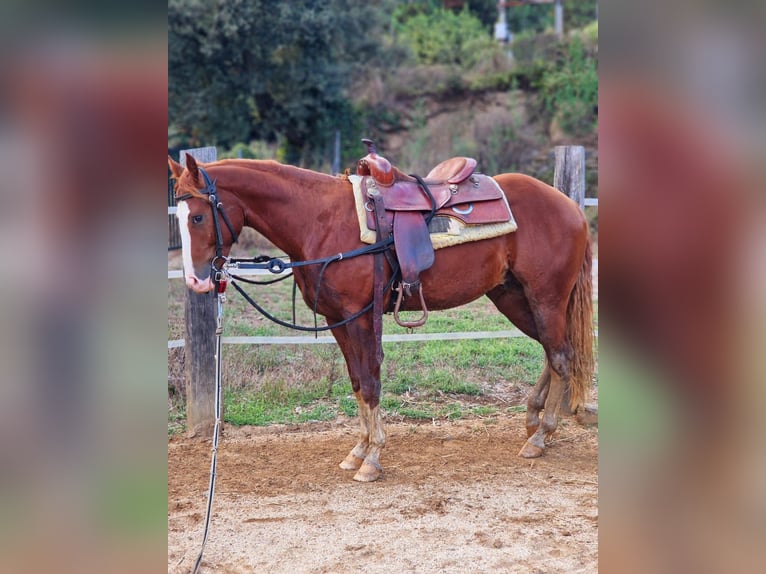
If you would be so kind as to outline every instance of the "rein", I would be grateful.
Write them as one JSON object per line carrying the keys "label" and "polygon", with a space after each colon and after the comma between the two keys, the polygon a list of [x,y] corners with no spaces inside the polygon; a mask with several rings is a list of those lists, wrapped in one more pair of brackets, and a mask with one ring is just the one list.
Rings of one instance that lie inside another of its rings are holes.
{"label": "rein", "polygon": [[[332,263],[359,256],[373,254],[381,254],[387,251],[393,243],[393,237],[348,252],[340,253],[320,259],[301,261],[285,261],[279,258],[269,258],[261,256],[254,258],[223,258],[225,262],[219,271],[224,273],[235,279],[243,279],[230,273],[229,269],[265,269],[276,275],[286,270],[313,265],[322,265],[315,293],[313,310],[314,314],[314,327],[308,327],[282,321],[269,313],[255,302],[235,281],[230,282],[234,287],[245,299],[252,306],[266,318],[282,326],[300,331],[316,333],[336,328],[347,324],[368,312],[373,308],[374,300],[362,309],[343,320],[333,324],[321,327],[317,325],[317,309],[322,278],[327,267]],[[383,293],[390,290],[397,278],[396,269],[383,289]],[[280,278],[275,281],[260,282],[244,281],[249,283],[264,284],[271,284],[284,278]],[[292,294],[295,298],[295,289]]]}

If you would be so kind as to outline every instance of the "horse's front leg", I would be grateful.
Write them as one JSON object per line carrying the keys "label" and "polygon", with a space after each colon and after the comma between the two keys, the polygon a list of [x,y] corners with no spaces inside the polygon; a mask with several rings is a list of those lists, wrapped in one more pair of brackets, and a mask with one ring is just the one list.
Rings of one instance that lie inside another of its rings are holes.
{"label": "horse's front leg", "polygon": [[380,452],[385,445],[386,434],[381,415],[379,403],[372,407],[367,404],[369,420],[369,434],[370,440],[368,453],[362,465],[353,478],[357,481],[364,482],[371,482],[376,480],[382,475],[382,467],[379,461]]}
{"label": "horse's front leg", "polygon": [[339,466],[346,470],[357,470],[353,480],[365,482],[376,481],[383,471],[379,461],[380,452],[385,445],[385,430],[382,420],[379,403],[380,397],[380,362],[376,356],[374,339],[371,326],[365,317],[361,317],[352,324],[335,329],[333,333],[344,355],[358,406],[360,425],[360,439]]}
{"label": "horse's front leg", "polygon": [[[360,427],[360,434],[358,442],[340,464],[340,468],[346,470],[358,470],[362,465],[367,455],[369,448],[369,412],[361,397],[361,392],[357,388],[354,392],[357,402]],[[352,386],[356,389],[359,385],[352,382]]]}

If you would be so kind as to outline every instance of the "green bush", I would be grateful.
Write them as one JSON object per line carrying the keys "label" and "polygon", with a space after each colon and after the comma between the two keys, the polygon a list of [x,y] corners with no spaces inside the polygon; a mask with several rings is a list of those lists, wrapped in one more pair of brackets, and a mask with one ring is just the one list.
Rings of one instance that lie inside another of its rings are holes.
{"label": "green bush", "polygon": [[598,43],[598,21],[593,21],[593,22],[583,28],[582,27],[582,32],[587,41],[595,45]]}
{"label": "green bush", "polygon": [[445,9],[439,8],[431,11],[418,13],[399,23],[397,27],[398,40],[410,49],[417,63],[429,65],[439,64],[456,65],[466,69],[471,68],[486,58],[486,54],[494,52],[497,48],[496,43],[477,17],[467,10],[456,13]]}
{"label": "green bush", "polygon": [[223,150],[219,149],[218,159],[234,158],[251,159],[276,159],[278,156],[279,142],[276,144],[270,144],[264,141],[259,140],[255,140],[247,144],[241,142],[237,143],[228,150]]}
{"label": "green bush", "polygon": [[597,70],[595,58],[588,53],[579,37],[574,37],[569,43],[562,58],[540,78],[538,86],[541,95],[544,108],[551,118],[557,120],[565,132],[572,135],[590,134],[597,124],[598,82]]}

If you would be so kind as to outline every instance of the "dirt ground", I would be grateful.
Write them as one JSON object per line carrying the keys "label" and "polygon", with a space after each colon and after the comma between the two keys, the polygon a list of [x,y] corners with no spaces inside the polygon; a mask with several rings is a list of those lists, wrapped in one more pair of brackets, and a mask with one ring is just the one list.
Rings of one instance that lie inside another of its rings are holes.
{"label": "dirt ground", "polygon": [[[352,473],[337,466],[356,441],[356,419],[296,427],[227,427],[219,448],[217,480],[213,519],[201,571],[221,573],[410,573],[597,573],[598,547],[598,430],[565,418],[542,459],[527,460],[516,456],[525,438],[523,412],[491,419],[419,424],[396,423],[387,425],[388,441],[381,458],[385,475],[374,484],[354,483]],[[210,441],[173,438],[168,443],[168,573],[189,573],[196,559],[202,537],[210,464]]]}

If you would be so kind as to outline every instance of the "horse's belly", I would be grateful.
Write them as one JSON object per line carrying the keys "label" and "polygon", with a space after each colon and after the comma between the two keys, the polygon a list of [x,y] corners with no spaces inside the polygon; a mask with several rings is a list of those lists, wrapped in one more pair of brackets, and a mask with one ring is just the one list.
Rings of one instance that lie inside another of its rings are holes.
{"label": "horse's belly", "polygon": [[[486,294],[486,291],[478,291],[464,292],[452,294],[448,293],[429,294],[429,291],[424,288],[424,298],[426,302],[427,309],[433,311],[450,309],[467,304],[477,299]],[[413,291],[412,296],[404,298],[401,308],[407,311],[417,311],[421,309],[421,305],[419,297]]]}
{"label": "horse's belly", "polygon": [[[494,251],[480,253],[475,248],[470,254],[470,258],[459,257],[441,258],[438,251],[434,266],[420,274],[423,290],[423,295],[429,310],[438,310],[449,309],[469,303],[479,298],[498,285],[503,283],[509,262]],[[404,310],[420,310],[420,300],[414,293],[403,301]],[[456,250],[458,246],[449,249]]]}

